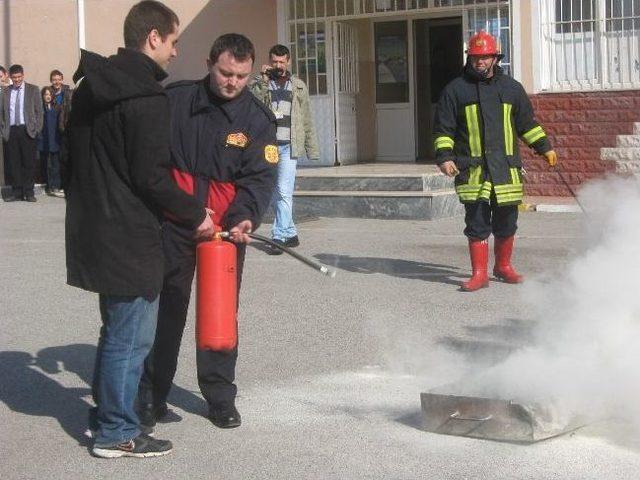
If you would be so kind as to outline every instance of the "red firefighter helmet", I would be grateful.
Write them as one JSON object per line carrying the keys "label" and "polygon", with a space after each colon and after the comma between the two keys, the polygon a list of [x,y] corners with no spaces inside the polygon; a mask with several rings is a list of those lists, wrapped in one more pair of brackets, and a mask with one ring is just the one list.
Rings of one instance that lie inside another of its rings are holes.
{"label": "red firefighter helmet", "polygon": [[500,55],[496,39],[491,35],[482,29],[481,31],[473,35],[469,40],[469,47],[466,54],[470,55],[482,56],[489,55]]}

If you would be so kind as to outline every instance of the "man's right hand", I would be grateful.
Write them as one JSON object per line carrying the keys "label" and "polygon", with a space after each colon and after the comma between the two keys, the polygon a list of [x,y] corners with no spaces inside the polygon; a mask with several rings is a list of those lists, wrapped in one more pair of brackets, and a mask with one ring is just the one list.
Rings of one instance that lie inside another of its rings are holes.
{"label": "man's right hand", "polygon": [[263,80],[268,81],[269,79],[267,72],[272,69],[271,65],[269,65],[263,64],[260,70]]}
{"label": "man's right hand", "polygon": [[197,228],[194,234],[194,238],[199,239],[211,239],[214,235],[214,224],[212,219],[213,211],[207,208],[206,209],[206,214],[205,218],[201,224]]}
{"label": "man's right hand", "polygon": [[446,175],[451,177],[455,176],[460,173],[459,172],[459,171],[455,164],[453,160],[448,160],[439,165],[439,167],[442,173]]}

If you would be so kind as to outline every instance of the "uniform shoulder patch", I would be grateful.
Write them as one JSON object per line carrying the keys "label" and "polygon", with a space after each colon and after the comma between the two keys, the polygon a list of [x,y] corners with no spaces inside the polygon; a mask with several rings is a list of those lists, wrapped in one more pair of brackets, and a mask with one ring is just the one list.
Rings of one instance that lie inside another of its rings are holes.
{"label": "uniform shoulder patch", "polygon": [[232,146],[243,149],[248,145],[249,141],[248,137],[244,133],[240,132],[232,133],[228,134],[226,141],[226,146]]}
{"label": "uniform shoulder patch", "polygon": [[265,146],[264,151],[265,155],[265,159],[268,163],[273,164],[277,164],[279,160],[279,158],[278,149],[276,145],[272,145],[270,144]]}

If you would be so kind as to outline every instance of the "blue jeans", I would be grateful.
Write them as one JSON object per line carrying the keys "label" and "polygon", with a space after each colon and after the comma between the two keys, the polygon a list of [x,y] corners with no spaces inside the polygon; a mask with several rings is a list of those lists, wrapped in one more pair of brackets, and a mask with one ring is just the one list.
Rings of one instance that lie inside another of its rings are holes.
{"label": "blue jeans", "polygon": [[154,342],[158,308],[158,295],[151,300],[142,297],[120,296],[111,296],[100,294],[100,309],[103,324],[101,328],[96,358],[93,382],[93,395],[98,408],[97,414],[99,429],[95,441],[95,446],[106,447],[125,442],[140,435],[139,420],[135,411],[134,405],[143,368],[144,361]]}
{"label": "blue jeans", "polygon": [[272,199],[272,203],[275,213],[275,217],[272,229],[272,239],[285,240],[297,235],[297,231],[293,221],[293,195],[295,183],[297,161],[290,156],[291,150],[290,144],[278,146],[279,154],[279,161],[277,167],[277,180]]}
{"label": "blue jeans", "polygon": [[59,190],[61,187],[61,177],[59,156],[59,152],[46,152],[40,151],[41,158],[46,161],[45,162],[47,181],[47,188],[50,190]]}

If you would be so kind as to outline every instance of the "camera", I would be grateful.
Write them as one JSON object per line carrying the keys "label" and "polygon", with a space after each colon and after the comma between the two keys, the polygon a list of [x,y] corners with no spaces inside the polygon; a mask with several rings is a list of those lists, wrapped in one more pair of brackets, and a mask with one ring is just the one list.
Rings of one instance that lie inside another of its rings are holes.
{"label": "camera", "polygon": [[279,68],[271,68],[266,70],[266,74],[269,79],[274,81],[281,77],[284,72],[284,70]]}

